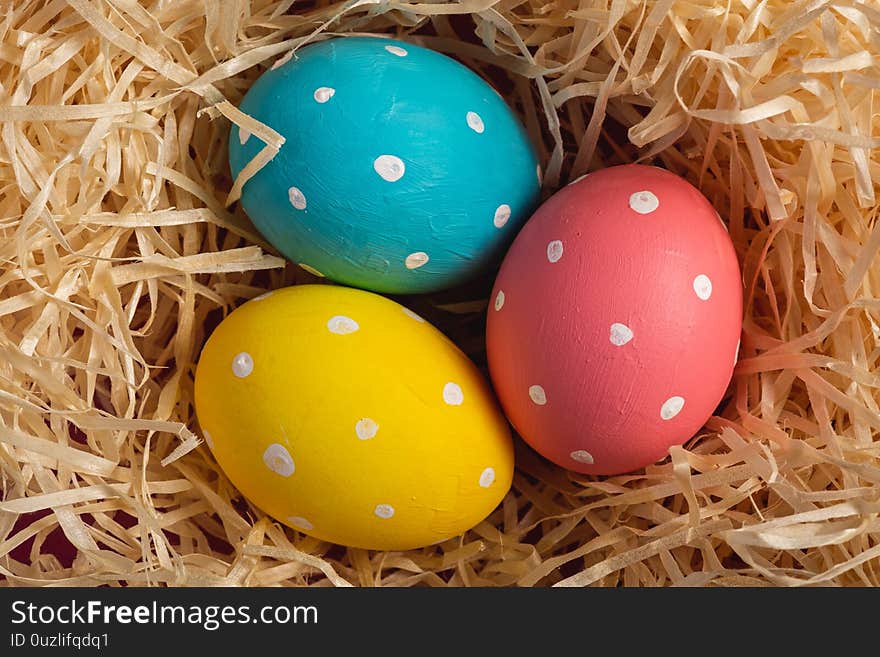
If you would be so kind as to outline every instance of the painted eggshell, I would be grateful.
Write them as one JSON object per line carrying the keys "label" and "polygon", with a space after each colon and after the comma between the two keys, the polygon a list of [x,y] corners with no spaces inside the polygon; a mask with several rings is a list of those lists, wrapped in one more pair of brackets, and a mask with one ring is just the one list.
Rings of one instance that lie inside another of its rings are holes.
{"label": "painted eggshell", "polygon": [[510,431],[486,381],[463,353],[439,331],[402,305],[366,291],[325,285],[302,285],[279,290],[244,304],[223,320],[207,341],[198,364],[195,386],[196,409],[206,442],[229,479],[253,503],[278,520],[319,539],[367,549],[406,549],[425,546],[460,534],[486,518],[508,491],[514,470]]}
{"label": "painted eggshell", "polygon": [[[246,94],[240,109],[278,131],[286,140],[277,156],[244,185],[241,203],[257,228],[284,255],[308,270],[345,284],[387,293],[417,293],[452,287],[499,261],[508,244],[540,200],[539,169],[536,155],[520,122],[498,94],[476,74],[447,56],[408,43],[376,38],[350,37],[329,40],[302,48],[291,60],[263,74]],[[234,177],[265,146],[260,140],[232,127],[228,152]]]}
{"label": "painted eggshell", "polygon": [[719,404],[729,383],[738,352],[742,313],[742,279],[734,247],[716,211],[698,190],[668,170],[629,164],[600,170],[558,192],[540,207],[519,234],[506,257],[497,278],[488,313],[487,344],[491,376],[507,416],[524,439],[540,453],[561,466],[584,473],[613,474],[637,470],[667,455],[669,446],[683,443],[697,432]]}

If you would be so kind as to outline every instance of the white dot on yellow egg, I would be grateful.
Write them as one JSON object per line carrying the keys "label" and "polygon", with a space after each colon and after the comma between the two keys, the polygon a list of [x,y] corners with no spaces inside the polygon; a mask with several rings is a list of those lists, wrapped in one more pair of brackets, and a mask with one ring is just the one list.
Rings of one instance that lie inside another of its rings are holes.
{"label": "white dot on yellow egg", "polygon": [[248,376],[253,372],[254,366],[254,361],[250,354],[246,352],[240,352],[232,359],[232,371],[235,376],[239,378],[244,378]]}
{"label": "white dot on yellow egg", "polygon": [[402,178],[405,173],[406,168],[404,163],[398,156],[387,155],[381,155],[374,160],[374,169],[380,177],[389,182],[395,182]]}
{"label": "white dot on yellow egg", "polygon": [[712,283],[709,277],[704,274],[700,274],[693,280],[693,288],[697,296],[702,300],[707,300],[711,297],[712,291]]}
{"label": "white dot on yellow egg", "polygon": [[497,294],[495,299],[494,306],[495,311],[500,311],[504,305],[506,299],[505,294],[503,290],[499,290]]}
{"label": "white dot on yellow egg", "polygon": [[327,102],[331,98],[335,95],[335,89],[328,87],[318,87],[314,92],[313,96],[316,102],[323,104]]}
{"label": "white dot on yellow egg", "polygon": [[401,47],[392,45],[386,45],[385,48],[386,51],[394,55],[401,57],[405,57],[408,55],[408,51]]}
{"label": "white dot on yellow egg", "polygon": [[484,488],[487,488],[493,484],[495,480],[495,472],[493,468],[489,467],[484,469],[480,476],[479,481],[479,485]]}
{"label": "white dot on yellow egg", "polygon": [[483,133],[485,129],[484,123],[480,115],[473,111],[469,111],[466,116],[466,121],[468,126],[474,131],[479,134]]}
{"label": "white dot on yellow egg", "polygon": [[530,398],[535,404],[540,405],[545,405],[547,401],[546,393],[543,387],[539,385],[533,385],[529,387],[528,392]]}
{"label": "white dot on yellow egg", "polygon": [[660,415],[663,420],[670,420],[679,414],[685,405],[685,401],[683,397],[677,396],[673,396],[664,402],[661,408]]}
{"label": "white dot on yellow egg", "polygon": [[563,244],[561,240],[552,240],[547,247],[547,258],[550,263],[556,263],[561,259],[564,249]]}
{"label": "white dot on yellow egg", "polygon": [[501,204],[496,210],[494,215],[493,224],[496,228],[502,228],[508,221],[511,215],[511,210],[510,206],[506,204]]}
{"label": "white dot on yellow egg", "polygon": [[574,461],[585,464],[593,464],[594,460],[593,456],[586,450],[577,450],[570,453],[570,456]]}
{"label": "white dot on yellow egg", "polygon": [[449,382],[444,385],[443,392],[443,399],[446,404],[457,406],[462,404],[464,399],[463,392],[461,388],[457,383]]}
{"label": "white dot on yellow egg", "polygon": [[263,460],[267,468],[278,475],[285,477],[291,476],[295,470],[295,465],[292,457],[285,447],[277,443],[273,443],[267,447],[263,454]]}
{"label": "white dot on yellow egg", "polygon": [[380,426],[371,418],[363,418],[358,420],[355,426],[355,433],[360,440],[365,440],[372,439],[376,434]]}
{"label": "white dot on yellow egg", "polygon": [[416,313],[406,307],[402,307],[403,313],[409,317],[424,324],[426,320]]}
{"label": "white dot on yellow egg", "polygon": [[405,266],[409,269],[416,269],[421,267],[429,261],[429,256],[424,252],[416,252],[407,256],[405,260]]}
{"label": "white dot on yellow egg", "polygon": [[344,335],[353,333],[359,330],[359,326],[357,322],[351,318],[346,316],[339,315],[329,318],[327,323],[327,327],[330,332],[339,335]]}
{"label": "white dot on yellow egg", "polygon": [[289,188],[288,193],[289,202],[296,210],[304,210],[307,206],[307,202],[306,198],[301,190],[295,186]]}
{"label": "white dot on yellow egg", "polygon": [[395,515],[395,509],[391,505],[385,504],[380,504],[375,507],[374,513],[377,517],[384,519],[389,519]]}
{"label": "white dot on yellow egg", "polygon": [[310,530],[314,529],[314,525],[304,517],[296,516],[291,516],[287,518],[288,523],[299,529],[306,530]]}
{"label": "white dot on yellow egg", "polygon": [[655,211],[659,206],[659,199],[650,191],[644,190],[631,194],[629,201],[629,205],[631,209],[640,214],[648,214]]}
{"label": "white dot on yellow egg", "polygon": [[622,346],[631,341],[634,336],[632,330],[626,325],[619,323],[613,323],[610,328],[610,342],[616,346]]}

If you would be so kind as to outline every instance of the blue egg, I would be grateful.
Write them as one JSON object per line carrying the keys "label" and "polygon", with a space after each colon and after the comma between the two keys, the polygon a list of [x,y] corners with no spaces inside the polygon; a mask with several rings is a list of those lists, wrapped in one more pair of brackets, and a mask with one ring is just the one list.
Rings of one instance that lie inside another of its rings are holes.
{"label": "blue egg", "polygon": [[[536,206],[540,195],[540,170],[534,148],[520,122],[501,97],[474,72],[445,55],[407,43],[379,38],[352,37],[332,39],[303,48],[288,62],[263,74],[246,94],[240,109],[282,134],[287,141],[276,156],[243,186],[242,205],[259,231],[289,259],[336,282],[381,292],[403,294],[435,291],[456,285],[479,273],[499,257]],[[265,146],[260,140],[233,126],[228,153],[234,177]]]}

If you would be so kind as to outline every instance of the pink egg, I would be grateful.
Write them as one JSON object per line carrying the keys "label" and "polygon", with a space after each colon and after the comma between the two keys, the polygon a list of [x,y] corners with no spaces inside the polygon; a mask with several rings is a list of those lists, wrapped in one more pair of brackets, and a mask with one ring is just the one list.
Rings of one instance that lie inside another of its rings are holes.
{"label": "pink egg", "polygon": [[566,468],[590,474],[615,474],[636,470],[664,457],[672,445],[682,444],[700,429],[720,402],[729,383],[738,353],[742,318],[742,280],[735,249],[717,212],[703,195],[683,179],[661,168],[628,164],[600,170],[556,193],[538,209],[516,238],[500,269],[488,310],[487,343],[490,373],[505,412],[518,433],[543,456]]}

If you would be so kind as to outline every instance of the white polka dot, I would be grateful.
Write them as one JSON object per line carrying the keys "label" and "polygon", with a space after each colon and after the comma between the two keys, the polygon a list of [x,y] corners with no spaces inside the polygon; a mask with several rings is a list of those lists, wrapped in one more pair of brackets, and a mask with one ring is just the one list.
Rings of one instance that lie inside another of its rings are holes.
{"label": "white polka dot", "polygon": [[344,335],[353,333],[359,330],[359,326],[357,322],[349,317],[340,315],[329,318],[327,323],[327,327],[330,332],[339,335]]}
{"label": "white polka dot", "polygon": [[550,263],[555,263],[559,261],[563,254],[563,243],[559,240],[554,240],[549,243],[547,247],[547,258]]}
{"label": "white polka dot", "polygon": [[483,121],[479,114],[472,111],[468,111],[466,117],[466,121],[468,126],[477,133],[481,134],[485,131],[485,126]]}
{"label": "white polka dot", "polygon": [[385,504],[380,504],[375,507],[374,513],[377,517],[384,519],[390,519],[395,513],[395,509],[391,505]]}
{"label": "white polka dot", "polygon": [[324,278],[324,274],[307,264],[303,263],[298,263],[298,266],[307,272],[315,276],[319,277]]}
{"label": "white polka dot", "polygon": [[245,128],[239,128],[239,140],[241,145],[243,145],[247,142],[251,135],[251,132]]}
{"label": "white polka dot", "polygon": [[577,450],[570,453],[571,459],[577,462],[585,464],[593,464],[594,460],[593,456],[586,450]]}
{"label": "white polka dot", "polygon": [[401,47],[393,45],[386,45],[385,48],[386,51],[394,55],[401,57],[405,57],[408,55],[408,51]]}
{"label": "white polka dot", "polygon": [[408,308],[402,307],[403,313],[409,317],[419,322],[424,323],[427,321],[422,317]]}
{"label": "white polka dot", "polygon": [[293,56],[293,52],[292,50],[280,58],[271,66],[271,70],[274,70],[282,66],[291,60]]}
{"label": "white polka dot", "polygon": [[314,92],[313,96],[316,102],[323,104],[327,102],[331,98],[335,95],[335,89],[328,87],[318,87]]}
{"label": "white polka dot", "polygon": [[270,290],[258,296],[253,298],[252,301],[261,301],[266,299],[270,297],[274,294],[274,291]]}
{"label": "white polka dot", "polygon": [[449,382],[444,385],[443,392],[443,399],[446,404],[457,406],[462,404],[464,398],[462,389],[457,383]]}
{"label": "white polka dot", "polygon": [[355,424],[355,430],[357,437],[361,440],[365,440],[372,439],[377,433],[379,426],[375,421],[370,418],[362,418]]}
{"label": "white polka dot", "polygon": [[494,304],[494,308],[496,311],[500,311],[505,303],[505,294],[503,290],[499,290],[496,296]]}
{"label": "white polka dot", "polygon": [[506,204],[502,204],[495,211],[493,223],[496,228],[502,228],[508,221],[511,215],[511,210],[510,206]]}
{"label": "white polka dot", "polygon": [[278,475],[285,477],[291,476],[295,470],[294,462],[288,450],[283,446],[277,443],[273,443],[267,447],[263,454],[263,460],[267,468]]}
{"label": "white polka dot", "polygon": [[613,323],[610,328],[610,342],[616,346],[623,346],[633,339],[633,331],[626,325],[619,323]]}
{"label": "white polka dot", "polygon": [[495,480],[495,472],[493,468],[489,467],[483,470],[479,479],[479,485],[484,488],[487,488],[493,484]]}
{"label": "white polka dot", "polygon": [[304,210],[307,206],[307,201],[302,191],[298,187],[289,187],[288,194],[290,204],[297,210]]}
{"label": "white polka dot", "polygon": [[542,386],[538,385],[533,385],[529,387],[528,392],[529,396],[533,402],[538,405],[544,405],[547,403],[547,399],[545,391]]}
{"label": "white polka dot", "polygon": [[674,396],[664,402],[661,408],[660,415],[663,420],[670,420],[679,414],[685,403],[684,397]]}
{"label": "white polka dot", "polygon": [[640,214],[648,214],[655,211],[659,206],[659,199],[650,191],[644,190],[632,194],[629,199],[629,205],[631,209]]}
{"label": "white polka dot", "polygon": [[387,155],[381,155],[375,159],[373,167],[376,172],[380,177],[389,182],[395,182],[402,178],[405,172],[405,164],[398,156]]}
{"label": "white polka dot", "polygon": [[588,177],[591,174],[587,173],[580,176],[569,183],[569,185],[574,185]]}
{"label": "white polka dot", "polygon": [[693,288],[697,296],[702,300],[707,300],[711,297],[712,291],[712,283],[708,276],[704,274],[700,274],[693,280]]}
{"label": "white polka dot", "polygon": [[409,269],[416,269],[421,267],[429,261],[429,256],[424,252],[414,252],[407,256],[405,260],[405,266]]}
{"label": "white polka dot", "polygon": [[304,517],[296,516],[291,516],[287,518],[288,523],[294,526],[298,529],[306,530],[306,531],[314,529],[313,524]]}
{"label": "white polka dot", "polygon": [[203,430],[203,436],[205,441],[211,450],[215,449],[214,448],[214,443],[213,439],[211,435],[207,430]]}
{"label": "white polka dot", "polygon": [[232,365],[232,370],[234,375],[239,378],[244,378],[250,375],[254,368],[254,362],[250,354],[246,352],[240,352],[233,358]]}

